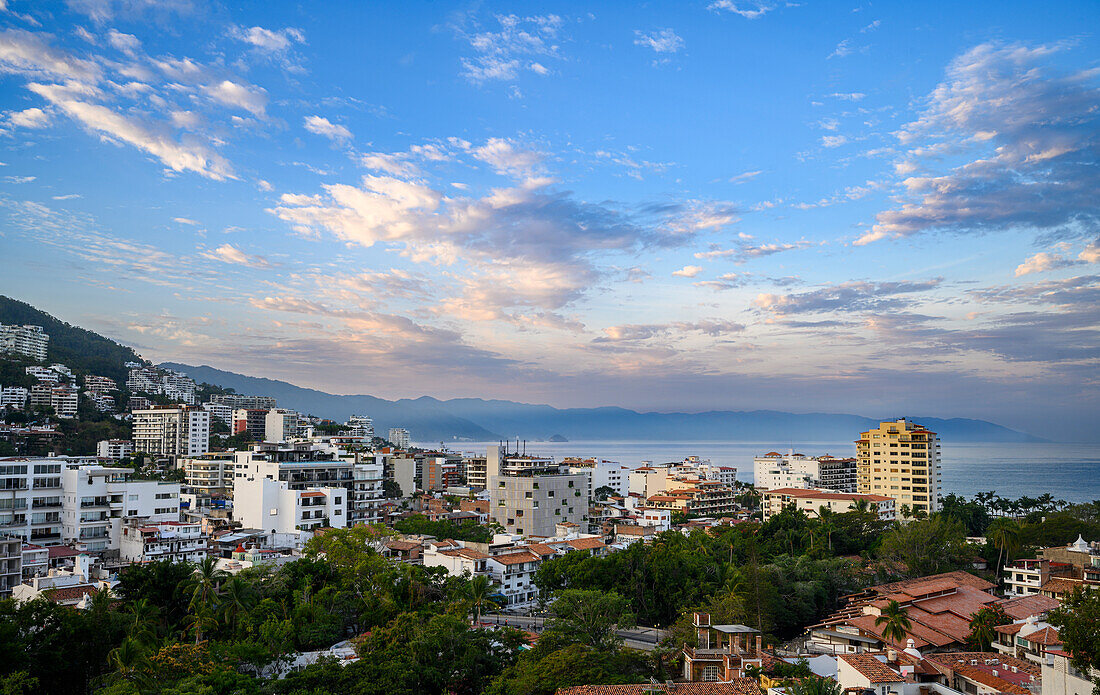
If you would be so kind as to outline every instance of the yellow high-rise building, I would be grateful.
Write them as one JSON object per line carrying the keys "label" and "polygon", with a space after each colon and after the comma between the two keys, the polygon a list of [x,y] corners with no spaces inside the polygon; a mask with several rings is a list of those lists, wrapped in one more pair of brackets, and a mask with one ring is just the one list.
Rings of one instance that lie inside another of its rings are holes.
{"label": "yellow high-rise building", "polygon": [[914,514],[919,511],[930,513],[939,510],[940,474],[940,447],[936,433],[928,430],[923,426],[904,418],[894,421],[881,422],[879,427],[862,433],[857,443],[857,485],[859,493],[883,495],[895,499],[900,519],[903,505]]}

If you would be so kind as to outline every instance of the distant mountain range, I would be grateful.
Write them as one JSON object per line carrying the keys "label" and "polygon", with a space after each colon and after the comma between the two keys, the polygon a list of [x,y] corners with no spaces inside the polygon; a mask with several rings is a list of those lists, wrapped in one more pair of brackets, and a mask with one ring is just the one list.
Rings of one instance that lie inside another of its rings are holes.
{"label": "distant mountain range", "polygon": [[[698,413],[639,412],[619,407],[557,409],[551,406],[469,398],[444,400],[427,397],[391,401],[367,395],[335,395],[271,379],[252,377],[203,366],[194,366],[168,362],[159,366],[185,373],[197,381],[211,383],[244,394],[274,396],[280,406],[344,422],[352,413],[372,416],[377,432],[384,437],[389,427],[405,427],[419,442],[463,440],[484,441],[507,439],[547,440],[556,435],[572,440],[717,441],[762,441],[789,442],[794,431],[801,442],[845,440],[878,423],[879,419],[847,414],[798,414],[775,411],[714,411]],[[952,418],[916,417],[912,418],[937,432],[943,440],[957,442],[1043,442],[1042,438],[982,420]]]}

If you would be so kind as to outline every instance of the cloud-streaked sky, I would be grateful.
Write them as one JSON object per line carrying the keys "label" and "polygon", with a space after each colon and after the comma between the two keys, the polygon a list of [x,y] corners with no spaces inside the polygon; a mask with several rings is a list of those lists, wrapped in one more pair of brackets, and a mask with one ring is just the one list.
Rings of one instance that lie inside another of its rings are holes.
{"label": "cloud-streaked sky", "polygon": [[757,409],[978,417],[1058,438],[1089,439],[1100,425],[1100,42],[1100,6],[1094,2],[790,3],[740,0],[652,3],[640,8],[624,3],[249,3],[112,0],[0,2],[0,291],[134,346],[149,359],[200,363],[342,393],[491,397],[573,406],[615,405],[654,410]]}

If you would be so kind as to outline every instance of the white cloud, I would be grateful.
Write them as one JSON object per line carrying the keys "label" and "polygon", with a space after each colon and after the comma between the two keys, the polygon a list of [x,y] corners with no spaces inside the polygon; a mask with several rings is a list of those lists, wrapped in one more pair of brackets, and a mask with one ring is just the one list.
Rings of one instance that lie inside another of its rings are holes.
{"label": "white cloud", "polygon": [[1087,263],[1100,263],[1100,238],[1098,238],[1085,247],[1078,256],[1078,259]]}
{"label": "white cloud", "polygon": [[136,36],[120,32],[112,28],[108,33],[108,43],[114,48],[128,54],[132,54],[141,48],[141,42]]}
{"label": "white cloud", "polygon": [[225,79],[213,84],[203,85],[202,89],[209,97],[224,105],[239,108],[261,117],[265,115],[267,98],[263,89]]}
{"label": "white cloud", "polygon": [[748,171],[735,175],[729,179],[730,183],[738,184],[747,182],[759,176],[763,172],[759,170],[752,171]]}
{"label": "white cloud", "polygon": [[1018,277],[1034,273],[1045,272],[1069,266],[1074,263],[1057,254],[1053,254],[1045,252],[1040,252],[1028,258],[1015,269],[1014,275]]}
{"label": "white cloud", "polygon": [[498,173],[525,176],[529,175],[538,168],[543,159],[543,155],[539,152],[517,148],[508,140],[500,138],[490,138],[486,144],[470,150],[474,157],[492,166]]}
{"label": "white cloud", "polygon": [[317,115],[314,115],[304,118],[304,126],[307,131],[321,136],[326,137],[335,142],[344,142],[353,138],[349,129],[342,125],[332,123],[326,118]]}
{"label": "white cloud", "polygon": [[672,275],[677,277],[694,278],[704,270],[703,266],[687,265],[682,268],[673,272]]}
{"label": "white cloud", "polygon": [[[910,148],[899,157],[907,171],[940,169],[939,175],[912,176],[899,180],[901,206],[878,213],[872,237],[905,236],[934,228],[960,232],[999,230],[1019,227],[1050,230],[1092,224],[1100,217],[1100,145],[1095,135],[1100,127],[1100,94],[1095,67],[1069,74],[1051,66],[1051,56],[1065,46],[986,43],[969,50],[950,63],[944,81],[927,97],[927,109],[897,133],[899,143]],[[945,153],[952,152],[951,167],[944,171]]]}
{"label": "white cloud", "polygon": [[32,83],[27,88],[49,101],[70,117],[105,140],[116,143],[124,142],[155,156],[173,171],[193,171],[208,178],[219,180],[235,177],[227,160],[197,140],[186,138],[178,142],[168,135],[127,116],[122,115],[102,105],[84,101],[80,98],[92,93],[88,88],[73,84],[63,86]]}
{"label": "white cloud", "polygon": [[413,164],[405,159],[404,155],[388,153],[375,152],[366,154],[361,157],[361,161],[364,166],[370,169],[405,178],[409,178],[419,174],[418,168]]}
{"label": "white cloud", "polygon": [[821,138],[820,143],[823,147],[830,148],[840,147],[848,142],[848,137],[841,135],[828,135]]}
{"label": "white cloud", "polygon": [[677,53],[684,45],[683,39],[679,36],[670,28],[666,28],[647,33],[640,30],[635,31],[636,38],[633,44],[649,48],[658,53]]}
{"label": "white cloud", "polygon": [[231,264],[241,265],[259,268],[270,268],[271,265],[267,259],[262,256],[248,254],[231,244],[224,244],[211,251],[203,252],[201,255],[212,260],[216,260]]}
{"label": "white cloud", "polygon": [[60,49],[53,48],[46,43],[41,36],[23,30],[9,29],[0,33],[0,72],[17,73],[55,78],[93,82],[98,81],[101,75],[101,69],[93,62],[75,57]]}
{"label": "white cloud", "polygon": [[172,220],[180,224],[183,224],[191,226],[198,226],[201,224],[197,221],[189,218],[181,217],[174,217]]}
{"label": "white cloud", "polygon": [[559,47],[556,41],[564,20],[556,15],[520,17],[516,15],[496,15],[500,30],[469,33],[459,30],[459,35],[467,41],[476,54],[472,58],[462,58],[463,73],[470,82],[481,83],[492,81],[515,81],[523,70],[542,75],[548,74],[549,69],[534,57],[559,57]]}
{"label": "white cloud", "polygon": [[776,3],[759,0],[749,0],[745,2],[736,2],[733,0],[716,0],[707,6],[709,10],[720,10],[729,12],[743,17],[749,19],[756,19],[761,17],[776,7]]}
{"label": "white cloud", "polygon": [[856,92],[850,92],[848,93],[833,93],[829,95],[831,98],[848,101],[861,101],[866,97],[866,93]]}
{"label": "white cloud", "polygon": [[256,183],[258,188],[262,191],[267,192],[274,190],[273,185],[269,182],[260,178]]}
{"label": "white cloud", "polygon": [[261,51],[272,53],[287,51],[294,43],[301,43],[305,41],[304,33],[299,29],[290,27],[279,30],[270,30],[259,26],[247,27],[235,26],[230,29],[229,33],[231,37],[249,44]]}
{"label": "white cloud", "polygon": [[66,194],[64,195],[58,195],[52,196],[52,200],[62,201],[82,198],[82,194]]}
{"label": "white cloud", "polygon": [[7,122],[14,127],[18,127],[32,129],[37,129],[45,127],[49,125],[50,119],[48,114],[39,108],[35,107],[20,111],[8,113]]}
{"label": "white cloud", "polygon": [[3,180],[7,183],[15,184],[19,184],[30,183],[36,180],[37,177],[33,176],[5,176]]}
{"label": "white cloud", "polygon": [[827,58],[830,59],[836,57],[844,57],[851,54],[853,52],[850,39],[846,39],[839,42],[834,50]]}

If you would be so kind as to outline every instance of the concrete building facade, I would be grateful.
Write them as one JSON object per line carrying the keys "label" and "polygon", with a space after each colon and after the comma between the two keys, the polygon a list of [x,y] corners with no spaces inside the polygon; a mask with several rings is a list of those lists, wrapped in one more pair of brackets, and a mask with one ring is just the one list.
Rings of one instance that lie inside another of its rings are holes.
{"label": "concrete building facade", "polygon": [[150,409],[133,411],[133,442],[135,452],[148,454],[154,457],[174,458],[200,455],[209,451],[210,413],[200,407],[181,405],[179,406],[154,406]]}
{"label": "concrete building facade", "polygon": [[857,489],[858,493],[890,496],[896,500],[900,515],[906,506],[913,514],[939,511],[940,479],[940,445],[936,433],[903,417],[895,421],[882,422],[878,427],[862,433],[857,443]]}

